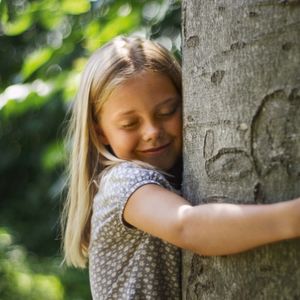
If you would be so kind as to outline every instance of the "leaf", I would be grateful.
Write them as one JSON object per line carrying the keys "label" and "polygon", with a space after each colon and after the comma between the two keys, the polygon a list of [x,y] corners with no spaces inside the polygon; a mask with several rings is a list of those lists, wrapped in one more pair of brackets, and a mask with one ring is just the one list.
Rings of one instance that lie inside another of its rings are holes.
{"label": "leaf", "polygon": [[42,48],[44,49],[39,49],[31,53],[26,59],[22,67],[21,73],[24,79],[28,78],[29,76],[43,65],[51,58],[53,51],[51,48]]}
{"label": "leaf", "polygon": [[64,0],[62,4],[62,10],[66,13],[68,13],[74,15],[82,14],[88,12],[90,9],[90,2],[86,0]]}
{"label": "leaf", "polygon": [[107,41],[114,37],[114,36],[127,32],[137,26],[140,20],[140,16],[139,15],[136,11],[125,17],[114,18],[114,19],[106,25],[100,34],[100,40],[105,41]]}
{"label": "leaf", "polygon": [[1,109],[1,115],[6,118],[9,118],[13,116],[19,116],[24,114],[30,110],[34,108],[42,107],[48,100],[48,98],[44,96],[39,96],[35,93],[32,92],[27,96],[25,100],[21,101],[16,101],[12,99],[7,101],[7,103]]}
{"label": "leaf", "polygon": [[6,35],[11,36],[15,36],[20,34],[27,30],[32,24],[32,18],[31,14],[24,14],[16,19],[15,21],[11,22],[3,23],[3,30]]}
{"label": "leaf", "polygon": [[96,24],[95,22],[90,25],[87,29],[86,35],[87,35],[85,46],[89,51],[93,51],[97,49],[102,44],[110,40],[114,37],[121,34],[129,32],[138,26],[140,19],[140,14],[136,11],[134,11],[128,15],[124,17],[120,16],[121,17],[115,17],[109,22],[104,25],[106,26],[101,27],[102,24]]}
{"label": "leaf", "polygon": [[7,2],[3,1],[0,0],[0,18],[2,22],[7,21],[8,19],[8,13],[6,3]]}

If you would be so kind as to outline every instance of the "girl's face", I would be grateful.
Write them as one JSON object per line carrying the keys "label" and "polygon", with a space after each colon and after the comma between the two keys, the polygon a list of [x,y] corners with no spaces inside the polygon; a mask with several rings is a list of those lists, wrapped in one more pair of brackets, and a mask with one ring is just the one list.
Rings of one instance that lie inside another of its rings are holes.
{"label": "girl's face", "polygon": [[100,137],[103,143],[110,146],[117,157],[127,160],[139,160],[147,163],[166,171],[172,167],[181,154],[182,146],[181,98],[171,80],[166,76],[157,72],[151,71],[142,71],[142,72],[126,81],[119,86],[115,88],[103,106],[100,115]]}

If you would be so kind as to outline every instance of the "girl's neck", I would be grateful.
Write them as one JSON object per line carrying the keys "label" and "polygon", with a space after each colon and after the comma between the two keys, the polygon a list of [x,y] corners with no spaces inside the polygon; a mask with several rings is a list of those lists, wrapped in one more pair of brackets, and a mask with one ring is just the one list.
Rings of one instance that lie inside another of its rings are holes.
{"label": "girl's neck", "polygon": [[166,177],[170,183],[175,189],[180,190],[181,188],[182,177],[183,167],[183,162],[182,157],[180,157],[171,169],[166,172],[171,175]]}
{"label": "girl's neck", "polygon": [[[182,177],[183,167],[183,161],[182,156],[180,156],[175,163],[172,168],[167,171],[167,174],[171,174],[166,176],[166,177],[169,182],[176,190],[180,190],[181,188]],[[108,151],[112,154],[115,155],[111,147],[110,146],[106,146]]]}

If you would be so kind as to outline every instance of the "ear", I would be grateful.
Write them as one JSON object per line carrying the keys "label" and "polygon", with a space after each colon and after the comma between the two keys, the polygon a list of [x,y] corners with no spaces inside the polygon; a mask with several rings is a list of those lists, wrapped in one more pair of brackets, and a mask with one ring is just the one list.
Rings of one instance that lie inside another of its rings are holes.
{"label": "ear", "polygon": [[100,126],[98,124],[94,123],[94,127],[97,134],[100,139],[100,140],[102,144],[107,146],[108,144],[109,146],[109,142]]}

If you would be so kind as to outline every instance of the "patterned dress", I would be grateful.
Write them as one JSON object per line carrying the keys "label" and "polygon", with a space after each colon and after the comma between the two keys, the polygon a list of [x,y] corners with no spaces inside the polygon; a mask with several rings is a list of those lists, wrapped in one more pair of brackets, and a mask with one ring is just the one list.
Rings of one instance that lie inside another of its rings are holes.
{"label": "patterned dress", "polygon": [[164,176],[155,170],[145,168],[130,162],[125,162],[112,167],[103,175],[100,183],[99,190],[94,199],[91,226],[91,239],[89,251],[89,270],[92,295],[94,300],[114,299],[123,300],[148,300],[174,300],[181,299],[181,281],[180,274],[181,262],[180,251],[177,247],[130,226],[123,219],[124,208],[131,194],[144,184],[157,184],[167,189],[175,191]]}

